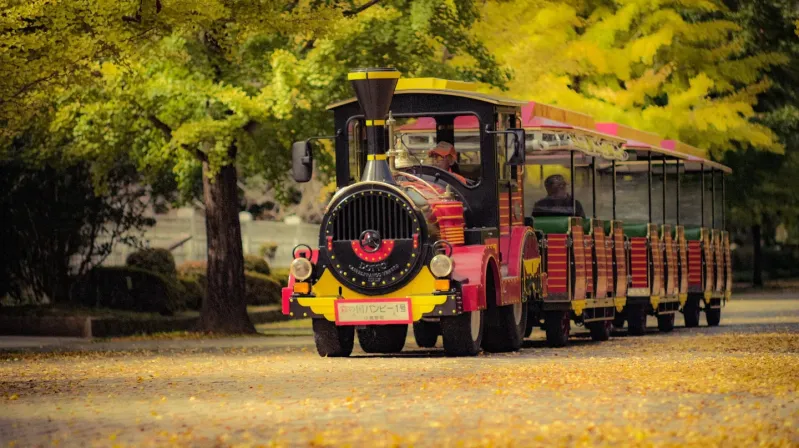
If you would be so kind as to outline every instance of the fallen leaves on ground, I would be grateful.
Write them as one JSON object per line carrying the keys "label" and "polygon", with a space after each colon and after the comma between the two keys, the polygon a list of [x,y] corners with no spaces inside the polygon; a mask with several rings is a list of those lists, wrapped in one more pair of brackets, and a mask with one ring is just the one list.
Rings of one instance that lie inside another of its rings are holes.
{"label": "fallen leaves on ground", "polygon": [[216,346],[218,340],[198,351],[199,341],[179,341],[167,349],[135,349],[131,350],[0,355],[0,397],[7,397],[0,409],[0,439],[24,446],[43,444],[113,446],[531,446],[797,446],[799,412],[799,335],[796,331],[742,332],[721,329],[710,331],[679,330],[670,335],[652,335],[641,338],[617,337],[600,345],[577,337],[567,349],[547,349],[535,344],[519,353],[462,358],[442,358],[440,351],[418,351],[399,357],[365,356],[358,351],[352,359],[319,359],[311,344],[274,347],[267,338],[231,346]]}

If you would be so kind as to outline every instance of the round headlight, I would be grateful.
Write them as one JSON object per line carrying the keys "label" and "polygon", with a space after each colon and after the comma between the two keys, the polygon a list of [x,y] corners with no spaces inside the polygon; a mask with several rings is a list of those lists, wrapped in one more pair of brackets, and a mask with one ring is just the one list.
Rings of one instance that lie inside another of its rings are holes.
{"label": "round headlight", "polygon": [[453,261],[448,255],[438,254],[433,257],[430,263],[430,269],[433,275],[440,278],[450,275],[453,269]]}
{"label": "round headlight", "polygon": [[309,260],[305,258],[300,257],[293,260],[290,266],[290,272],[297,280],[301,281],[305,281],[311,276],[313,268],[312,264]]}

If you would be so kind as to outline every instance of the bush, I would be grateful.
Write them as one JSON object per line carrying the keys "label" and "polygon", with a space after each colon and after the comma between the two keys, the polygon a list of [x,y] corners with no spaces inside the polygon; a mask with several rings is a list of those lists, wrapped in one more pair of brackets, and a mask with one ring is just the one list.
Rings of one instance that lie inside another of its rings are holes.
{"label": "bush", "polygon": [[277,281],[285,288],[288,284],[289,272],[289,268],[282,268],[278,269],[273,269],[271,276]]}
{"label": "bush", "polygon": [[207,261],[188,261],[181,264],[177,269],[179,276],[203,276],[207,275]]}
{"label": "bush", "polygon": [[268,305],[281,303],[281,285],[274,279],[266,275],[254,272],[245,272],[245,293],[247,305]]}
{"label": "bush", "polygon": [[184,290],[184,302],[186,307],[190,309],[196,310],[200,309],[205,296],[205,290],[204,277],[203,278],[203,283],[198,276],[188,275],[182,275],[177,278]]}
{"label": "bush", "polygon": [[278,248],[278,244],[270,241],[264,243],[260,245],[259,251],[260,255],[265,258],[270,258],[268,259],[273,260],[276,254]]}
{"label": "bush", "polygon": [[[247,305],[259,305],[280,304],[282,293],[282,283],[277,279],[271,276],[249,270],[245,270],[245,296]],[[207,263],[203,261],[184,262],[178,267],[179,277],[181,281],[192,282],[196,282],[202,292],[202,296],[197,306],[198,310],[201,306],[201,301],[205,296],[207,285],[207,279],[206,275]]]}
{"label": "bush", "polygon": [[148,248],[132,253],[127,257],[126,264],[128,266],[150,271],[172,278],[176,278],[177,272],[174,258],[169,250],[158,248]]}
{"label": "bush", "polygon": [[74,285],[73,292],[73,298],[81,304],[90,307],[100,307],[141,312],[157,312],[168,316],[185,307],[184,298],[186,292],[183,286],[176,280],[154,272],[133,267],[98,267],[91,271]]}
{"label": "bush", "polygon": [[269,276],[271,272],[269,264],[263,259],[257,256],[249,255],[244,255],[244,270],[249,271],[256,272],[265,275]]}
{"label": "bush", "polygon": [[47,129],[32,123],[29,135],[20,137],[9,158],[0,157],[0,206],[2,221],[0,228],[0,285],[15,303],[41,304],[68,301],[74,277],[84,276],[97,264],[111,253],[117,243],[137,245],[139,231],[154,224],[156,220],[143,216],[154,193],[144,187],[135,165],[124,159],[116,160],[113,168],[102,175],[104,194],[99,194],[93,181],[98,180],[92,162],[67,163],[59,156],[51,159],[46,155],[26,157],[38,151],[38,136],[48,136]]}
{"label": "bush", "polygon": [[[774,247],[765,246],[761,248],[762,262],[761,268],[764,280],[775,279],[795,278],[799,276],[799,248],[790,246]],[[749,246],[739,247],[732,251],[731,258],[734,276],[734,279],[738,281],[751,281],[754,268],[753,262],[754,260],[753,247]]]}

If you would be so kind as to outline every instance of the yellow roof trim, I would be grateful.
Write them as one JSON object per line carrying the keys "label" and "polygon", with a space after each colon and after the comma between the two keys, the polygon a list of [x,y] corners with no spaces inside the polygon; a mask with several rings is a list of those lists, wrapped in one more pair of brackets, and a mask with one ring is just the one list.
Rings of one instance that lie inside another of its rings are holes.
{"label": "yellow roof trim", "polygon": [[[481,92],[477,90],[488,89],[485,85],[478,83],[448,80],[435,78],[401,78],[398,82],[394,95],[409,94],[433,94],[455,96],[477,100],[497,105],[515,107],[522,107],[526,102]],[[356,101],[356,98],[353,97],[328,105],[326,109],[330,110]]]}
{"label": "yellow roof trim", "polygon": [[436,78],[401,78],[398,82],[395,91],[414,90],[454,90],[468,92],[478,92],[478,88],[482,87],[480,83],[451,80]]}
{"label": "yellow roof trim", "polygon": [[388,70],[370,71],[356,71],[348,73],[348,80],[352,81],[353,80],[380,79],[398,79],[401,75],[399,71],[393,70]]}

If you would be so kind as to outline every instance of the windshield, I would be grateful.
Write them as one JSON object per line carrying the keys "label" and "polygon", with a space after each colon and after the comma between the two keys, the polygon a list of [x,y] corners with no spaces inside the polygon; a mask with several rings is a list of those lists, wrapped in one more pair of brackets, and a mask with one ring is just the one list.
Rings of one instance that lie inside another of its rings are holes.
{"label": "windshield", "polygon": [[[395,149],[397,153],[395,163],[398,170],[407,167],[424,165],[434,167],[450,173],[464,184],[473,185],[480,182],[481,177],[480,130],[478,118],[470,115],[450,116],[397,118],[395,126]],[[348,127],[350,182],[357,182],[360,178],[366,159],[365,154],[367,145],[363,123],[359,121],[352,121]]]}

